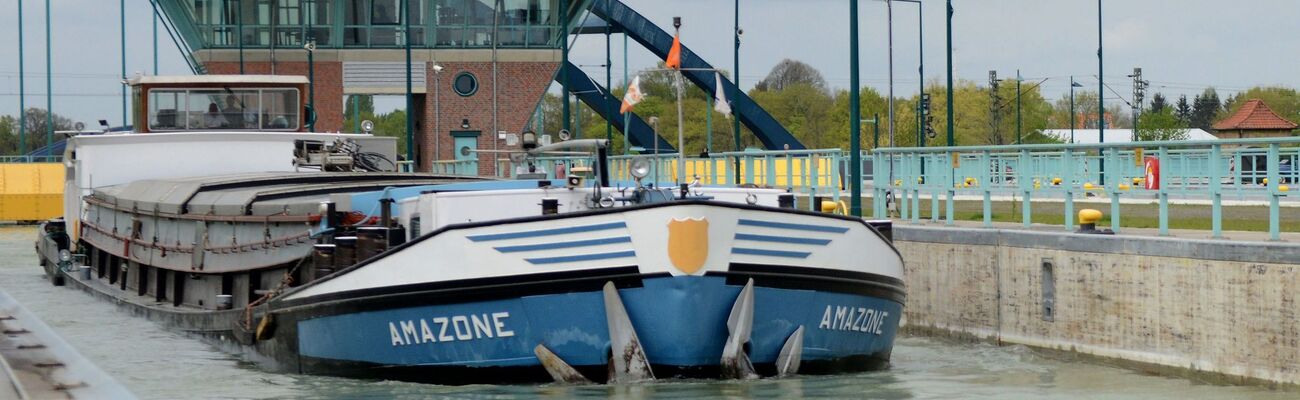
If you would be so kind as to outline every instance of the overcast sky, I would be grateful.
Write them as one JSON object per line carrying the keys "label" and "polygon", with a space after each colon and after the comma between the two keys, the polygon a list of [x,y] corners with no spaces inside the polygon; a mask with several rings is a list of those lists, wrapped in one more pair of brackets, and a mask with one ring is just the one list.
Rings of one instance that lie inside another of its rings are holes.
{"label": "overcast sky", "polygon": [[[1131,96],[1131,69],[1141,66],[1153,92],[1192,95],[1213,85],[1225,96],[1258,84],[1300,87],[1300,38],[1295,35],[1300,6],[1295,0],[1105,0],[1104,8],[1105,77],[1108,85],[1126,99]],[[1097,90],[1097,2],[1076,0],[954,0],[954,67],[956,78],[985,82],[989,70],[997,69],[1002,77],[1014,77],[1017,68],[1028,82],[1049,78],[1042,85],[1045,95],[1054,99],[1068,90],[1068,76],[1075,75],[1088,90]],[[53,6],[54,111],[94,126],[94,121],[105,117],[115,124],[121,119],[118,2],[98,0],[57,0]],[[831,87],[846,88],[849,83],[848,1],[825,0],[742,0],[740,23],[745,32],[741,49],[741,86],[749,88],[783,58],[801,59],[822,71]],[[683,16],[683,42],[717,67],[731,69],[733,2],[714,0],[624,0],[658,25],[670,28],[672,16]],[[888,84],[886,5],[882,0],[860,2],[861,81],[886,93]],[[918,83],[917,4],[894,2],[894,79],[898,96],[915,94]],[[0,115],[13,114],[18,110],[17,0],[0,0]],[[24,1],[28,106],[45,107],[44,1]],[[151,13],[148,0],[129,0],[127,4],[127,73],[152,72]],[[944,1],[924,0],[925,80],[945,79]],[[603,82],[604,35],[577,37],[572,60]],[[159,47],[161,74],[189,73],[176,49],[163,34]],[[658,60],[632,42],[628,65],[633,72],[653,65]],[[622,79],[622,39],[616,35],[613,42],[615,83]]]}

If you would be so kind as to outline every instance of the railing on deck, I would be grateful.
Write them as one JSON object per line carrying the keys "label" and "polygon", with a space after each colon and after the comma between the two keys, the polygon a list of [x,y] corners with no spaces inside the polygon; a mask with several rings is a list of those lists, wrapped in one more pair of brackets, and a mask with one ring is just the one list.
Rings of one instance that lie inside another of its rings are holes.
{"label": "railing on deck", "polygon": [[897,207],[903,219],[920,220],[920,195],[931,195],[931,219],[938,220],[939,197],[946,196],[946,219],[952,224],[954,196],[965,194],[982,195],[984,225],[992,226],[992,196],[1012,196],[1021,202],[1022,222],[1027,226],[1032,222],[1031,201],[1036,198],[1055,198],[1064,202],[1065,229],[1073,229],[1074,200],[1082,195],[1110,200],[1111,230],[1120,231],[1122,198],[1154,199],[1159,205],[1159,231],[1162,236],[1169,233],[1169,197],[1210,202],[1212,235],[1222,237],[1222,202],[1224,198],[1267,202],[1269,209],[1269,233],[1272,240],[1280,240],[1280,201],[1291,193],[1288,185],[1295,184],[1300,173],[1295,167],[1300,160],[1300,137],[1204,141],[1171,141],[1104,144],[1040,145],[907,148],[880,149],[872,154],[877,175],[881,177],[873,188],[873,215],[880,218],[888,214],[888,192],[901,196]]}
{"label": "railing on deck", "polygon": [[[698,182],[703,185],[737,186],[750,185],[757,187],[784,189],[813,196],[826,196],[838,202],[840,194],[848,188],[848,154],[838,149],[817,150],[767,151],[754,151],[711,153],[709,157],[686,157],[682,163],[684,175],[683,183]],[[648,183],[657,182],[661,186],[675,184],[683,175],[679,174],[679,159],[676,154],[647,155],[610,156],[610,178],[614,181],[629,184],[634,180],[629,171],[632,160],[645,159],[651,162],[650,175],[643,180]],[[583,156],[536,158],[521,163],[500,159],[505,167],[498,169],[498,177],[511,177],[526,173],[546,174],[546,178],[557,179],[573,173],[574,168],[591,168],[592,158]]]}

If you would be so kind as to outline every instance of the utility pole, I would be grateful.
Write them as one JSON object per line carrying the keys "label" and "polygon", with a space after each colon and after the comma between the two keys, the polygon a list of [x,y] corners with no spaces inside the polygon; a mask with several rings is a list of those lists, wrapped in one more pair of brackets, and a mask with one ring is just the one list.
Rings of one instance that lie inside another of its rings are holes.
{"label": "utility pole", "polygon": [[51,145],[53,141],[53,134],[54,130],[52,100],[53,96],[52,85],[52,58],[51,53],[52,49],[51,38],[51,8],[50,6],[51,0],[46,0],[45,4],[46,30],[46,51],[47,101],[46,146]]}
{"label": "utility pole", "polygon": [[999,131],[1000,125],[1000,107],[999,82],[996,70],[989,71],[990,99],[990,108],[994,145],[1003,145]]}
{"label": "utility pole", "polygon": [[1136,141],[1137,129],[1140,116],[1143,110],[1147,82],[1142,79],[1142,69],[1139,67],[1134,67],[1133,74],[1129,75],[1133,80],[1133,103],[1131,104],[1133,119],[1133,136],[1131,140]]}

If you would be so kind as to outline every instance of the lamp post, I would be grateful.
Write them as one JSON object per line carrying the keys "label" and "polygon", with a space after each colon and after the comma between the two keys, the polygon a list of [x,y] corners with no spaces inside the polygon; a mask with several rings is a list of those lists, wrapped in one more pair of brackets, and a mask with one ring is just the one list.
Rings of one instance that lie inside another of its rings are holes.
{"label": "lamp post", "polygon": [[[127,102],[127,85],[126,62],[126,43],[125,10],[125,0],[120,0],[120,40],[121,62],[121,99],[122,121],[122,126],[128,125]],[[46,144],[52,144],[52,140]],[[53,151],[52,146],[49,151]]]}
{"label": "lamp post", "polygon": [[1073,76],[1070,76],[1070,144],[1074,143],[1074,133],[1076,125],[1075,114],[1076,116],[1074,95],[1076,87],[1083,87],[1083,85],[1077,82],[1075,82]]}
{"label": "lamp post", "polygon": [[53,115],[52,100],[53,96],[52,85],[52,58],[51,53],[52,49],[51,40],[51,23],[50,0],[46,0],[45,4],[46,30],[46,49],[47,103],[46,146],[52,143],[54,127],[53,122]]}
{"label": "lamp post", "polygon": [[26,118],[25,101],[25,64],[23,56],[23,15],[22,6],[23,0],[17,1],[18,11],[18,47],[19,77],[19,142],[18,155],[24,155],[26,152],[25,136],[26,130],[25,122]]}
{"label": "lamp post", "polygon": [[[404,29],[404,35],[403,39],[405,52],[406,84],[405,100],[406,104],[406,142],[407,146],[406,153],[406,162],[414,162],[415,154],[414,133],[413,86],[412,68],[411,64],[412,54],[410,35],[410,13],[409,0],[402,2],[403,10],[402,10]],[[416,169],[413,163],[412,170]]]}
{"label": "lamp post", "polygon": [[[307,52],[308,73],[309,87],[308,108],[313,115],[309,116],[307,127],[308,132],[315,132],[314,128],[315,124],[314,89],[314,52],[316,45],[314,39],[309,38],[304,48]],[[309,37],[311,36],[309,27]]]}
{"label": "lamp post", "polygon": [[859,81],[858,20],[858,0],[850,0],[850,93],[850,150],[851,202],[850,208],[852,216],[862,216],[861,203],[861,132]]}
{"label": "lamp post", "polygon": [[918,4],[918,54],[919,60],[918,64],[919,88],[918,101],[916,105],[917,132],[919,147],[926,147],[925,139],[924,122],[922,110],[922,104],[920,100],[924,95],[925,91],[924,72],[924,63],[923,20],[923,3],[919,0],[896,0],[898,1]]}
{"label": "lamp post", "polygon": [[[735,0],[734,5],[734,28],[733,32],[734,36],[733,62],[734,82],[736,86],[736,93],[732,93],[730,99],[735,99],[739,98],[741,90],[740,83],[740,69],[739,50],[741,43],[741,38],[743,31],[739,25],[739,0]],[[739,118],[733,118],[733,130],[734,150],[738,151],[742,150],[740,135],[740,125]],[[736,181],[739,182],[739,162],[737,158],[736,165]]]}
{"label": "lamp post", "polygon": [[434,132],[435,144],[435,151],[431,159],[432,160],[437,160],[441,158],[440,143],[441,134],[440,121],[440,74],[444,67],[435,62],[432,67],[435,78],[434,96],[435,114]]}
{"label": "lamp post", "polygon": [[952,36],[952,19],[954,11],[952,5],[952,0],[947,0],[947,8],[946,12],[947,26],[947,46],[946,50],[947,62],[947,91],[946,95],[947,131],[947,146],[954,146],[954,107],[953,80]]}
{"label": "lamp post", "polygon": [[[1098,92],[1099,116],[1099,143],[1104,143],[1105,127],[1104,86],[1104,82],[1103,63],[1104,65],[1103,50],[1102,21],[1102,0],[1098,0],[1098,48],[1097,52],[1098,58]],[[1099,164],[1099,179],[1104,186],[1105,184],[1105,163],[1104,161]]]}

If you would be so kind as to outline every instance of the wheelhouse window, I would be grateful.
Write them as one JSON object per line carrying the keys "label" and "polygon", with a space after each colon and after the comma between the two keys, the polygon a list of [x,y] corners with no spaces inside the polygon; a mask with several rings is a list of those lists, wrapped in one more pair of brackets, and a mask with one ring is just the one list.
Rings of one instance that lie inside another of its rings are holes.
{"label": "wheelhouse window", "polygon": [[295,131],[299,129],[300,97],[298,89],[259,89],[255,88],[239,89],[232,88],[214,89],[187,89],[155,88],[148,91],[148,123],[151,131],[218,130],[256,130]]}

